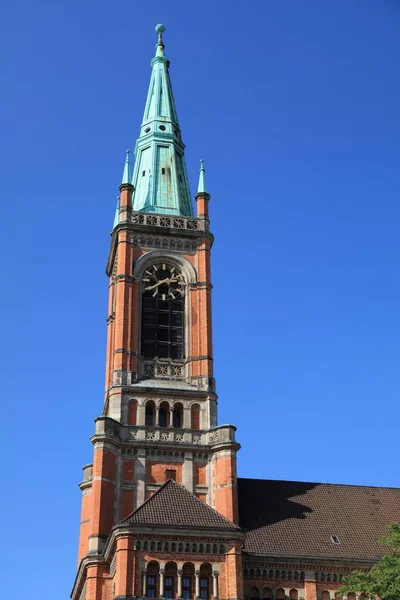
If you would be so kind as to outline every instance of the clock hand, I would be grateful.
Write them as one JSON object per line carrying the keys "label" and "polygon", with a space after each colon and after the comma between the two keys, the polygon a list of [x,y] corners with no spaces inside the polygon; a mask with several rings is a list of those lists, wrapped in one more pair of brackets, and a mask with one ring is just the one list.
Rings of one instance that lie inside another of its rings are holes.
{"label": "clock hand", "polygon": [[149,286],[144,289],[147,291],[149,291],[168,281],[168,278],[166,278],[166,279],[158,281],[157,283],[152,286]]}

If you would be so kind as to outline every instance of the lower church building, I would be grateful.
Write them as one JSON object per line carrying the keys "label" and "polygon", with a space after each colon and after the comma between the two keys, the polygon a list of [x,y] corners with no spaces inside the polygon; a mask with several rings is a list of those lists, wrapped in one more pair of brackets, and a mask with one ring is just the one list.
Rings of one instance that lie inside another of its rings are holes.
{"label": "lower church building", "polygon": [[210,196],[206,186],[204,165],[201,161],[195,213],[193,209],[185,163],[183,144],[169,74],[169,62],[164,53],[163,26],[159,24],[155,56],[151,61],[151,78],[140,132],[136,143],[134,169],[127,153],[112,234],[107,267],[109,290],[105,399],[102,415],[95,420],[93,463],[83,467],[82,498],[78,567],[71,598],[75,600],[130,600],[134,598],[161,598],[215,600],[334,600],[343,575],[356,568],[369,569],[384,552],[378,541],[389,522],[400,521],[400,489],[237,478],[236,455],[240,448],[233,425],[218,425],[217,398],[213,369],[211,301],[211,250],[213,242],[208,211]]}

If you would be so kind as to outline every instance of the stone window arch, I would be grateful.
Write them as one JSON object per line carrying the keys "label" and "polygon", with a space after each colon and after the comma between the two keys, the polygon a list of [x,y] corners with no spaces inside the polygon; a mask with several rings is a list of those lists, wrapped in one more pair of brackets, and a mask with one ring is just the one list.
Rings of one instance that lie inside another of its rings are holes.
{"label": "stone window arch", "polygon": [[210,600],[212,588],[211,582],[212,568],[209,563],[203,563],[200,568],[200,600]]}
{"label": "stone window arch", "polygon": [[155,404],[153,400],[148,400],[145,405],[145,425],[148,426],[154,426],[155,424]]}
{"label": "stone window arch", "polygon": [[177,585],[177,566],[175,562],[170,561],[166,564],[165,568],[164,583],[164,592],[163,596],[168,599],[172,599],[175,598]]}
{"label": "stone window arch", "polygon": [[168,402],[164,401],[160,403],[159,410],[158,423],[160,427],[168,427],[169,425],[169,417],[170,407]]}
{"label": "stone window arch", "polygon": [[130,425],[136,425],[137,423],[137,403],[135,399],[130,399],[128,402],[127,420],[127,424]]}
{"label": "stone window arch", "polygon": [[151,599],[159,597],[159,563],[155,561],[152,561],[147,564],[146,575],[146,594],[142,594]]}
{"label": "stone window arch", "polygon": [[195,430],[199,430],[201,428],[200,425],[200,406],[197,404],[193,404],[191,407],[191,428]]}
{"label": "stone window arch", "polygon": [[278,588],[276,591],[276,600],[285,600],[286,598],[285,590],[282,588]]}
{"label": "stone window arch", "polygon": [[173,427],[176,428],[181,428],[183,425],[183,408],[182,403],[179,402],[174,404],[173,411]]}
{"label": "stone window arch", "polygon": [[182,595],[184,600],[189,600],[194,598],[195,588],[194,590],[195,584],[195,569],[193,564],[189,562],[183,564],[182,571]]}
{"label": "stone window arch", "polygon": [[[134,278],[140,282],[141,313],[140,320],[140,353],[143,360],[165,359],[181,359],[189,354],[190,340],[191,318],[188,301],[188,293],[189,285],[197,281],[197,274],[195,269],[188,259],[182,256],[162,250],[154,250],[145,253],[134,262]],[[173,286],[177,285],[176,278],[177,273],[185,284],[180,288],[183,293],[173,291]],[[169,270],[165,277],[157,279],[154,273],[154,267],[160,268],[165,271]],[[154,374],[145,369],[144,374],[147,378]],[[166,284],[160,283],[165,280],[173,280]]]}
{"label": "stone window arch", "polygon": [[291,589],[289,593],[289,600],[298,600],[298,590],[296,589]]}

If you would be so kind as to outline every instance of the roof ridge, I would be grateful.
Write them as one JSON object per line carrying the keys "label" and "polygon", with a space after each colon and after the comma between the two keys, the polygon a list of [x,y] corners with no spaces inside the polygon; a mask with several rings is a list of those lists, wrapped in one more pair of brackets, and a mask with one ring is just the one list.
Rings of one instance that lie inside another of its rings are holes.
{"label": "roof ridge", "polygon": [[172,481],[175,481],[172,479],[170,479],[164,482],[163,482],[161,486],[148,498],[138,507],[122,520],[122,523],[126,521],[146,505],[163,489]]}
{"label": "roof ridge", "polygon": [[305,481],[298,480],[274,479],[251,478],[245,477],[238,477],[238,480],[247,481],[269,482],[284,483],[294,483],[306,485],[323,486],[338,486],[358,488],[388,489],[399,490],[400,486],[391,486],[362,484],[358,484],[327,482]]}
{"label": "roof ridge", "polygon": [[[174,488],[182,493],[195,502],[195,506],[193,510],[196,512],[202,511],[210,514],[211,513],[216,516],[220,521],[220,528],[228,527],[228,528],[240,530],[239,526],[235,524],[208,504],[199,499],[196,495],[174,479],[169,479],[160,486],[153,495],[121,521],[122,523],[129,522],[136,516],[140,521],[142,511],[146,512],[146,507],[157,499],[157,498],[168,486]],[[198,505],[199,511],[196,510]],[[151,510],[149,506],[148,510]]]}
{"label": "roof ridge", "polygon": [[199,499],[194,493],[189,490],[184,486],[180,484],[175,480],[169,480],[174,482],[174,484],[178,486],[186,492],[190,494],[197,502],[201,504],[202,507],[207,507],[205,508],[209,509],[215,513],[220,517],[221,517],[228,523],[234,527],[236,527],[240,530],[240,527],[236,525],[226,517],[220,513],[218,511],[208,504]]}

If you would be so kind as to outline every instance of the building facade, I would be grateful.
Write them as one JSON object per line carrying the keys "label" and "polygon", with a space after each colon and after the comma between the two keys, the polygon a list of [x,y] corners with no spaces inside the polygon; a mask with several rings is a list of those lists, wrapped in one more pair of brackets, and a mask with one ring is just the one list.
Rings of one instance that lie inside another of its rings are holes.
{"label": "building facade", "polygon": [[400,491],[395,489],[242,479],[237,479],[236,454],[239,449],[234,425],[218,425],[217,399],[213,369],[210,260],[213,241],[208,211],[209,198],[202,161],[194,214],[186,169],[183,143],[169,75],[169,63],[164,53],[163,26],[159,25],[155,57],[151,60],[151,80],[136,148],[133,174],[127,153],[113,229],[107,268],[109,291],[105,397],[102,415],[96,419],[92,441],[94,453],[93,463],[83,467],[82,504],[77,574],[71,597],[75,600],[126,600],[139,597],[201,599],[329,600],[334,597],[344,573],[357,567],[368,569],[383,552],[377,542],[387,523],[400,519]]}

